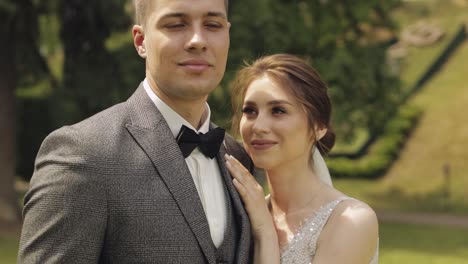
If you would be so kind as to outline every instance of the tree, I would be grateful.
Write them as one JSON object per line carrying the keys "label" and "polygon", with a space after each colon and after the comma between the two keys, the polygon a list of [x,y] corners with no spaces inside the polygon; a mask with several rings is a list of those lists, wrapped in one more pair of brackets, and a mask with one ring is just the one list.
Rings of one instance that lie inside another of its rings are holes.
{"label": "tree", "polygon": [[374,30],[378,28],[393,31],[393,23],[385,13],[390,11],[399,1],[356,0],[351,4],[343,0],[304,0],[287,1],[259,0],[255,1],[239,0],[231,4],[230,18],[232,23],[231,34],[231,47],[227,78],[231,80],[233,69],[237,69],[245,59],[250,60],[266,54],[279,53],[292,53],[309,60],[312,65],[317,68],[328,85],[334,106],[334,123],[340,135],[352,139],[357,128],[364,128],[372,135],[377,135],[389,116],[394,112],[398,105],[399,82],[395,77],[390,75],[386,65],[385,51],[388,45],[388,40],[380,40],[375,37]]}
{"label": "tree", "polygon": [[0,231],[6,231],[9,229],[18,227],[20,222],[19,210],[18,206],[16,193],[14,189],[15,169],[15,144],[16,140],[15,135],[16,131],[15,98],[15,90],[17,82],[16,74],[15,51],[15,38],[17,27],[19,8],[18,2],[13,0],[2,0],[0,3],[0,33],[2,37],[0,40],[0,139]]}
{"label": "tree", "polygon": [[107,107],[122,100],[127,95],[127,91],[123,84],[119,66],[115,59],[106,48],[105,41],[114,29],[128,25],[129,20],[124,13],[124,7],[125,1],[120,0],[108,1],[69,0],[67,1],[60,1],[58,14],[60,18],[61,28],[60,36],[64,47],[64,54],[63,83],[56,95],[59,103],[60,110],[55,112],[62,113],[57,118],[59,124],[76,122],[90,116]]}
{"label": "tree", "polygon": [[46,60],[40,53],[38,40],[39,36],[38,13],[37,6],[30,0],[0,0],[0,33],[2,37],[0,41],[0,124],[1,128],[0,134],[0,228],[16,229],[20,224],[20,215],[17,195],[14,188],[16,171],[17,141],[17,109],[16,89],[20,86],[24,87],[33,86],[40,82],[45,81],[46,85],[55,86],[56,82],[52,76]]}

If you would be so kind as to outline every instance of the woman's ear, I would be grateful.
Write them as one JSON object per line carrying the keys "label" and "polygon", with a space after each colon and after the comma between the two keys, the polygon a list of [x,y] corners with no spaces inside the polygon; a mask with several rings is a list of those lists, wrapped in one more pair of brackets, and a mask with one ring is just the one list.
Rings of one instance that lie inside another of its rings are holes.
{"label": "woman's ear", "polygon": [[329,129],[325,127],[321,127],[317,126],[315,129],[316,141],[318,141],[324,137],[328,130]]}
{"label": "woman's ear", "polygon": [[133,40],[135,48],[140,57],[146,59],[147,55],[147,52],[145,46],[145,36],[143,28],[141,25],[134,25],[132,29]]}

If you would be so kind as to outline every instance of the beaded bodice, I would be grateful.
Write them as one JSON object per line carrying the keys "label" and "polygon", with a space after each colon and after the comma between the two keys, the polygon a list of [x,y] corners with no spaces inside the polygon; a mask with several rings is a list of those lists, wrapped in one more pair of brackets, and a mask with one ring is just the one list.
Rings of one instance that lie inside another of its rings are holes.
{"label": "beaded bodice", "polygon": [[[353,198],[343,197],[325,204],[312,214],[310,218],[306,219],[293,238],[286,247],[281,250],[281,264],[312,264],[316,251],[317,241],[323,228],[326,224],[330,216],[334,209],[341,201],[351,199]],[[370,264],[374,264],[378,263],[378,246],[376,252]]]}

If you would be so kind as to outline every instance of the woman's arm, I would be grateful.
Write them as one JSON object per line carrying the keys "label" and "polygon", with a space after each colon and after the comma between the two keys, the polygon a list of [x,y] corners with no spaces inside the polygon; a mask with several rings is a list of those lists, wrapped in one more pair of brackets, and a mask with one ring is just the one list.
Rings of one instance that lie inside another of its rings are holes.
{"label": "woman's arm", "polygon": [[254,238],[254,264],[263,264],[280,263],[280,259],[278,239],[271,214],[265,201],[263,189],[245,167],[233,157],[229,155],[225,155],[226,165],[233,178],[233,183],[240,195],[243,201],[251,223],[252,231]]}

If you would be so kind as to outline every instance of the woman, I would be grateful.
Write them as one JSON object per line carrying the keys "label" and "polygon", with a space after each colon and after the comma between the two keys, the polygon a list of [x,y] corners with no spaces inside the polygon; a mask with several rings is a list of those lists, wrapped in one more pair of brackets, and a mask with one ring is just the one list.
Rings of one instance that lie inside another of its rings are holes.
{"label": "woman", "polygon": [[256,166],[265,170],[270,192],[268,197],[264,198],[262,188],[245,168],[231,156],[226,156],[226,164],[233,177],[233,181],[243,200],[251,221],[255,244],[254,263],[349,263],[377,263],[378,247],[378,222],[374,211],[367,205],[340,192],[320,179],[316,167],[316,150],[323,154],[327,153],[334,145],[334,135],[330,128],[331,105],[325,85],[316,71],[302,60],[292,55],[279,54],[262,58],[241,70],[233,83],[233,94],[239,97],[233,101],[235,106],[242,106],[241,111],[237,109],[233,125],[238,125],[246,149]]}

